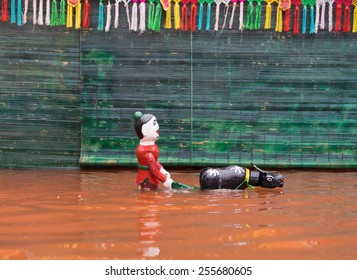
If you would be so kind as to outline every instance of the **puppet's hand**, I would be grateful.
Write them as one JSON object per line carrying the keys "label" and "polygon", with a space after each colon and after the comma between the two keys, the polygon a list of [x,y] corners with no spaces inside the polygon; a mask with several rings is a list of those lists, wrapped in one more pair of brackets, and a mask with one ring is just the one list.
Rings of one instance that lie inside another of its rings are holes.
{"label": "puppet's hand", "polygon": [[163,182],[164,187],[167,189],[171,189],[172,187],[173,180],[170,178],[168,176],[165,182]]}
{"label": "puppet's hand", "polygon": [[169,172],[167,171],[162,167],[160,170],[160,172],[166,176],[166,177],[171,178],[171,176]]}

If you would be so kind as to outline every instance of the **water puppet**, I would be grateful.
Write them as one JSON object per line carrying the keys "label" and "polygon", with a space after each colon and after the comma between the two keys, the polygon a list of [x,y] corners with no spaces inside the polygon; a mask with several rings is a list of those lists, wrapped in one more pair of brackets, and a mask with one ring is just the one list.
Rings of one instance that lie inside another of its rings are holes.
{"label": "water puppet", "polygon": [[252,188],[258,186],[265,188],[279,188],[283,187],[284,183],[284,179],[283,175],[270,173],[259,168],[255,165],[251,164],[254,169],[255,170],[251,170],[237,165],[228,166],[223,168],[215,168],[209,167],[201,170],[200,175],[200,189],[234,189],[241,190],[245,189],[249,187]]}
{"label": "water puppet", "polygon": [[171,189],[173,181],[169,172],[168,173],[158,161],[159,155],[159,149],[155,142],[159,139],[159,125],[155,116],[148,113],[144,114],[139,111],[135,113],[133,117],[135,121],[135,131],[140,141],[136,149],[136,154],[138,162],[138,172],[136,182],[139,190],[143,189],[156,190],[160,182],[161,182],[166,189]]}
{"label": "water puppet", "polygon": [[283,175],[270,173],[259,168],[252,163],[253,170],[236,165],[219,168],[208,167],[201,170],[199,179],[200,183],[200,187],[190,186],[174,181],[171,176],[158,161],[159,155],[159,149],[155,142],[159,139],[159,125],[155,115],[148,113],[143,114],[139,111],[133,115],[135,122],[135,131],[140,141],[136,149],[136,155],[138,163],[138,172],[136,182],[139,190],[156,190],[161,181],[165,189],[199,189],[235,189],[240,190],[257,186],[264,188],[281,188],[284,184],[284,179]]}

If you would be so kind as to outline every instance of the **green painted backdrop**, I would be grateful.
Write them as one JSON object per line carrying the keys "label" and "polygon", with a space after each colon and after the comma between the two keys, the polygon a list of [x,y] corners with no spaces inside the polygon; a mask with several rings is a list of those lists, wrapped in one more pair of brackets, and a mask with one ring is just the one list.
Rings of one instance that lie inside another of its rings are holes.
{"label": "green painted backdrop", "polygon": [[[274,30],[238,31],[236,22],[235,30],[188,32],[162,29],[159,33],[148,31],[140,35],[128,31],[125,10],[121,8],[120,27],[107,33],[96,30],[96,16],[92,16],[92,29],[79,31],[63,28],[24,29],[0,24],[1,31],[17,30],[10,35],[0,34],[10,39],[1,43],[12,54],[1,54],[2,62],[13,66],[2,72],[0,89],[6,97],[5,102],[1,101],[0,148],[2,155],[0,166],[27,166],[16,155],[21,152],[24,157],[39,159],[32,165],[45,166],[50,163],[59,166],[96,166],[101,165],[124,166],[136,164],[135,149],[138,142],[133,128],[132,115],[138,110],[155,114],[160,124],[160,162],[173,166],[199,166],[255,163],[262,166],[285,167],[357,167],[357,73],[356,34],[320,32],[314,35],[277,34]],[[32,60],[17,68],[24,53],[41,56],[37,52],[40,44],[42,53],[51,54],[50,58],[34,67]],[[18,108],[27,103],[33,104],[35,129],[30,129],[25,124],[31,120],[30,110]],[[25,80],[29,71],[38,79],[32,86],[14,84],[16,80]],[[47,135],[41,136],[41,124],[49,128]],[[17,134],[11,134],[11,125],[17,124]],[[18,98],[8,101],[16,90]],[[93,5],[92,15],[96,15],[98,9]],[[41,119],[42,112],[47,112],[47,119]],[[37,142],[30,150],[26,145]],[[32,47],[24,45],[25,37]],[[11,71],[17,75],[5,77]],[[46,136],[47,145],[40,139]],[[48,41],[49,34],[56,39]],[[14,117],[21,110],[20,117]]]}

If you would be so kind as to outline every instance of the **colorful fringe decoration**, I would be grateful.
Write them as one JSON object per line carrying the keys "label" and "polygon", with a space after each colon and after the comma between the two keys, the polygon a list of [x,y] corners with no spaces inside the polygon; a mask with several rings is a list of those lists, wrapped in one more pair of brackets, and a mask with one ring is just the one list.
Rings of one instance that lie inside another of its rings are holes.
{"label": "colorful fringe decoration", "polygon": [[184,31],[187,31],[188,29],[188,12],[187,5],[189,2],[189,0],[181,0],[181,1],[183,4],[181,10],[181,24],[180,29]]}
{"label": "colorful fringe decoration", "polygon": [[[349,32],[351,31],[350,20],[350,7],[352,4],[352,0],[335,0],[336,8],[335,27],[335,31],[337,32],[341,32],[339,31],[343,30],[343,32]],[[344,5],[343,18],[343,25],[341,25],[342,17],[342,5]]]}
{"label": "colorful fringe decoration", "polygon": [[210,26],[211,10],[211,4],[215,1],[213,0],[206,0],[207,4],[207,8],[206,23],[206,28],[205,28],[207,31],[210,30]]}
{"label": "colorful fringe decoration", "polygon": [[59,25],[59,18],[58,11],[57,2],[58,1],[54,0],[52,2],[51,18],[50,22],[50,26],[55,26]]}
{"label": "colorful fringe decoration", "polygon": [[14,24],[15,22],[16,24],[16,4],[15,0],[11,0],[11,13],[10,22]]}
{"label": "colorful fringe decoration", "polygon": [[355,33],[357,32],[357,0],[352,0],[352,4],[354,7],[353,17],[353,21],[352,32]]}
{"label": "colorful fringe decoration", "polygon": [[171,17],[172,19],[171,10],[171,6],[170,4],[167,10],[165,10],[165,23],[164,28],[169,29],[173,28],[172,27],[172,21]]}
{"label": "colorful fringe decoration", "polygon": [[37,21],[38,25],[42,25],[44,24],[43,17],[43,0],[39,0],[39,6],[38,17]]}
{"label": "colorful fringe decoration", "polygon": [[291,0],[292,5],[296,6],[295,7],[293,14],[294,17],[293,22],[293,34],[296,35],[300,33],[300,10],[299,8],[301,4],[301,0]]}
{"label": "colorful fringe decoration", "polygon": [[190,29],[191,31],[195,31],[196,29],[196,22],[197,12],[197,8],[196,3],[197,5],[198,0],[191,0],[191,4],[190,17]]}
{"label": "colorful fringe decoration", "polygon": [[[267,2],[266,9],[266,15],[264,29],[270,29],[271,27],[272,4],[274,3],[274,2],[278,4],[278,0],[265,0],[266,4]],[[278,11],[277,14],[278,16]]]}
{"label": "colorful fringe decoration", "polygon": [[[215,3],[214,31],[223,31],[227,25],[232,29],[239,2],[239,21],[238,28],[241,32],[245,28],[249,30],[259,30],[261,26],[263,1],[265,5],[265,16],[264,29],[272,29],[272,16],[276,15],[275,32],[291,32],[295,35],[303,33],[315,34],[328,28],[328,32],[357,32],[357,0],[171,0],[162,2],[166,8],[165,13],[164,28],[169,29],[173,28],[185,31],[211,30],[211,16],[212,3]],[[142,33],[147,29],[160,32],[163,6],[160,0],[108,0],[105,11],[104,9],[103,0],[99,0],[98,19],[98,30],[109,32],[112,25],[112,13],[115,13],[113,27],[119,28],[119,7],[121,1],[126,9],[127,19],[129,30]],[[77,29],[90,27],[90,16],[91,6],[88,0],[83,0],[83,18],[81,8],[81,0],[32,0],[32,6],[33,24],[52,26],[65,25],[69,28],[73,26]],[[26,24],[29,7],[29,0],[2,0],[1,21],[8,21],[19,26]],[[273,6],[276,6],[276,13],[272,12]],[[148,7],[148,17],[146,20],[146,7]],[[171,1],[175,3],[172,11],[171,7]],[[244,10],[244,1],[247,1],[247,6]],[[111,11],[115,4],[115,12]],[[222,11],[222,4],[224,4],[224,11]],[[106,13],[106,20],[103,19]]]}
{"label": "colorful fringe decoration", "polygon": [[66,4],[65,0],[61,0],[60,5],[60,10],[59,21],[59,25],[63,26],[66,25]]}
{"label": "colorful fringe decoration", "polygon": [[2,15],[1,19],[4,23],[5,22],[9,21],[10,17],[9,19],[8,3],[8,0],[2,0]]}
{"label": "colorful fringe decoration", "polygon": [[36,17],[37,13],[37,0],[33,0],[33,25],[36,25],[37,23],[37,15]]}
{"label": "colorful fringe decoration", "polygon": [[85,1],[84,5],[83,10],[82,27],[85,28],[89,28],[90,26],[90,16],[91,6],[89,2],[89,0],[85,0]]}
{"label": "colorful fringe decoration", "polygon": [[[22,0],[17,0],[17,6],[16,4],[16,0],[11,0],[10,12],[11,12],[10,18],[10,22],[13,24],[15,24],[15,23],[19,26],[23,25],[22,24],[23,17],[22,10]],[[3,1],[2,4],[3,4],[2,9],[2,21],[7,21],[9,20],[8,9],[8,3],[7,1]],[[16,12],[17,9],[17,14]]]}
{"label": "colorful fringe decoration", "polygon": [[[148,22],[148,29],[151,30],[156,31],[160,31],[161,25],[162,7],[160,1],[156,0],[149,0]],[[158,2],[155,7],[155,2]]]}
{"label": "colorful fringe decoration", "polygon": [[233,27],[234,16],[236,9],[238,0],[231,0],[232,4],[233,2],[231,15],[230,19],[229,24],[229,29],[232,29]]}
{"label": "colorful fringe decoration", "polygon": [[22,25],[22,4],[21,0],[18,0],[17,11],[17,25],[20,26]]}
{"label": "colorful fringe decoration", "polygon": [[24,5],[24,9],[22,17],[22,23],[24,26],[27,22],[27,18],[28,6],[28,0],[25,0]]}
{"label": "colorful fringe decoration", "polygon": [[131,0],[122,0],[121,2],[125,3],[124,4],[125,9],[127,18],[128,27],[129,31],[131,27],[131,22],[129,9],[129,5],[128,5]]}
{"label": "colorful fringe decoration", "polygon": [[217,31],[218,31],[219,22],[220,6],[222,2],[223,4],[223,0],[215,0],[216,6],[216,12],[215,19],[214,30]]}
{"label": "colorful fringe decoration", "polygon": [[240,4],[240,8],[239,21],[239,30],[242,31],[243,31],[244,27],[243,19],[244,3],[245,0],[239,0]]}
{"label": "colorful fringe decoration", "polygon": [[50,26],[51,14],[51,9],[50,0],[46,0],[46,9],[45,24],[46,26]]}
{"label": "colorful fringe decoration", "polygon": [[279,0],[279,7],[284,14],[284,18],[282,30],[285,32],[290,31],[290,16],[291,0]]}
{"label": "colorful fringe decoration", "polygon": [[71,28],[69,27],[73,27],[73,11],[75,8],[75,29],[79,29],[81,25],[81,4],[80,0],[68,0],[67,3],[67,18],[66,27]]}
{"label": "colorful fringe decoration", "polygon": [[108,0],[107,9],[107,15],[106,19],[105,32],[109,32],[111,24],[111,5],[110,0]]}
{"label": "colorful fringe decoration", "polygon": [[316,33],[315,32],[315,28],[314,11],[314,7],[316,0],[302,0],[303,9],[302,24],[302,34],[305,34],[307,29],[307,6],[311,7],[310,8],[310,34]]}
{"label": "colorful fringe decoration", "polygon": [[98,25],[97,30],[102,31],[104,30],[104,11],[103,0],[100,0],[99,4],[98,17]]}
{"label": "colorful fringe decoration", "polygon": [[181,25],[180,12],[180,7],[179,2],[180,4],[181,0],[172,0],[175,2],[174,7],[174,27],[176,30],[180,29]]}
{"label": "colorful fringe decoration", "polygon": [[344,2],[345,6],[344,13],[343,30],[343,32],[350,32],[351,30],[351,20],[350,13],[351,15],[350,7],[352,4],[352,0],[345,0]]}
{"label": "colorful fringe decoration", "polygon": [[[321,23],[319,22],[323,21],[324,23],[324,19],[322,20],[319,18],[324,18],[325,10],[325,0],[316,0],[315,7],[316,8],[315,15],[315,33],[317,33],[320,25],[320,29],[321,27]],[[321,13],[320,11],[321,9]],[[324,24],[323,25],[324,27]]]}
{"label": "colorful fringe decoration", "polygon": [[[248,7],[245,25],[246,28],[251,30],[255,30],[260,29],[261,22],[260,24],[261,18],[261,4],[262,0],[248,0]],[[257,2],[256,6],[255,4],[254,6],[253,2]]]}
{"label": "colorful fringe decoration", "polygon": [[119,26],[119,8],[120,8],[119,4],[120,0],[115,0],[115,11],[114,24],[114,28],[118,28]]}
{"label": "colorful fringe decoration", "polygon": [[146,28],[146,0],[140,0],[140,2],[141,2],[139,6],[140,14],[140,18],[139,27],[140,33],[144,32]]}
{"label": "colorful fringe decoration", "polygon": [[131,20],[131,28],[130,28],[131,30],[136,32],[138,29],[138,3],[137,5],[138,0],[133,0]]}

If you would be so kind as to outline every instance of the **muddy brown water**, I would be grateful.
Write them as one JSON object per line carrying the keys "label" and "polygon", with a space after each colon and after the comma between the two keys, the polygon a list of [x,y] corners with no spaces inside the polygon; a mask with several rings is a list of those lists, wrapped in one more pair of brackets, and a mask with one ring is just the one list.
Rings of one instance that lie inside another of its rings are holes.
{"label": "muddy brown water", "polygon": [[[294,259],[357,259],[357,171],[342,171],[284,170],[278,171],[286,177],[284,189],[266,189],[258,188],[241,191],[210,191],[186,190],[138,192],[135,188],[136,170],[0,170],[0,259],[98,259],[200,259]],[[198,185],[198,171],[171,170],[172,177],[185,184]]]}

